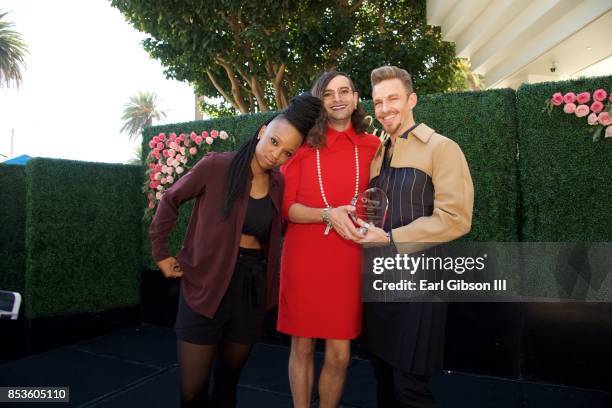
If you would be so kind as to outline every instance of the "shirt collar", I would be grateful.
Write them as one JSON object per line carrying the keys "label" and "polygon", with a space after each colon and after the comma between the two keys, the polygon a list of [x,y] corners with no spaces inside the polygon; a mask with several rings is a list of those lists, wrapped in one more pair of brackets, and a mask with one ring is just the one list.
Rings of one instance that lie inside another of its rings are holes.
{"label": "shirt collar", "polygon": [[353,127],[350,121],[348,127],[342,131],[338,131],[327,125],[326,132],[326,143],[327,147],[331,147],[339,137],[347,137],[351,140],[353,144],[358,145],[358,136]]}
{"label": "shirt collar", "polygon": [[[410,129],[405,133],[406,137],[410,134],[414,135],[417,138],[423,143],[427,143],[431,137],[435,132],[435,131],[426,125],[422,123],[420,124],[416,124]],[[404,135],[401,136],[404,137]]]}

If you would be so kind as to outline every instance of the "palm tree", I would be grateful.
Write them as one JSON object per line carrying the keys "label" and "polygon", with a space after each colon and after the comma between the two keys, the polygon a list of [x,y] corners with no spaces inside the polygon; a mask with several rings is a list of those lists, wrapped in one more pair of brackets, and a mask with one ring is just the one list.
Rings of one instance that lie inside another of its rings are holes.
{"label": "palm tree", "polygon": [[26,44],[22,39],[21,34],[10,29],[15,24],[5,20],[5,16],[9,13],[0,11],[0,87],[4,86],[9,87],[13,86],[18,87],[22,80],[21,70],[25,65],[25,56],[28,52]]}
{"label": "palm tree", "polygon": [[127,133],[130,140],[138,137],[144,128],[152,125],[153,120],[159,120],[167,115],[165,112],[157,110],[156,104],[157,102],[157,95],[153,92],[140,92],[135,96],[130,97],[129,102],[125,104],[122,117],[123,125],[121,129],[122,133]]}

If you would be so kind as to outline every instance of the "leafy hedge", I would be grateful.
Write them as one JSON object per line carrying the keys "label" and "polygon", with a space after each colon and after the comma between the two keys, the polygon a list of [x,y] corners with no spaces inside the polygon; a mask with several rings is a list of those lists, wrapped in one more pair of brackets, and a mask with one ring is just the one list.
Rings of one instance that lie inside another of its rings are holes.
{"label": "leafy hedge", "polygon": [[26,203],[26,264],[25,301],[27,317],[34,318],[89,312],[97,312],[117,307],[137,305],[140,300],[140,283],[141,223],[143,199],[140,189],[143,167],[50,159],[35,158],[28,162],[26,169],[27,184]]}
{"label": "leafy hedge", "polygon": [[552,82],[522,86],[517,92],[517,102],[520,154],[520,181],[522,193],[521,202],[524,218],[521,233],[521,240],[529,241],[612,241],[612,185],[610,178],[612,171],[612,139],[604,139],[597,143],[592,142],[593,128],[588,125],[585,117],[581,118],[563,112],[562,107],[556,107],[550,116],[542,111],[545,102],[555,92],[583,92],[603,88],[610,93],[612,89],[612,76],[560,82]]}
{"label": "leafy hedge", "polygon": [[26,182],[25,167],[16,165],[0,165],[0,202],[2,206],[0,213],[0,289],[23,293],[25,286],[25,234],[26,212],[25,208],[26,194]]}
{"label": "leafy hedge", "polygon": [[[472,232],[463,240],[492,241],[516,241],[518,237],[517,208],[517,175],[516,154],[517,144],[515,104],[514,90],[507,90],[434,95],[421,97],[415,113],[418,120],[426,123],[459,143],[466,155],[475,184],[476,199]],[[162,132],[180,134],[214,129],[226,131],[237,139],[235,143],[223,142],[213,144],[213,150],[231,150],[251,136],[260,125],[274,112],[240,116],[233,118],[223,118],[152,127],[145,130],[143,140],[143,154],[145,158],[150,150],[148,144],[152,137]],[[192,207],[192,203],[181,207],[177,225],[169,239],[170,253],[176,253],[180,248]],[[150,244],[147,233],[149,223],[145,223],[143,243],[144,264],[150,267],[155,267],[150,255]],[[371,101],[365,101],[364,106],[368,114],[373,114]]]}

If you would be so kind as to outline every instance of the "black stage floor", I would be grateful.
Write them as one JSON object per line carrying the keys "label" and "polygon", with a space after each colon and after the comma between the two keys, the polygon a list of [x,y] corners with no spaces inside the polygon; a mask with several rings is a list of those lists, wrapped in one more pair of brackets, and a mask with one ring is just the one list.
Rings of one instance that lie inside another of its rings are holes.
{"label": "black stage floor", "polygon": [[[178,406],[178,381],[174,332],[167,328],[145,325],[119,331],[87,341],[0,365],[0,386],[70,386],[70,403],[30,403],[0,404],[2,406],[31,407],[174,407]],[[603,392],[544,384],[539,384],[453,373],[443,373],[434,378],[432,387],[439,408],[519,407],[523,408],[612,407],[612,394]],[[255,346],[241,379],[238,396],[238,407],[291,407],[291,402],[287,374],[288,347],[280,345],[262,343]],[[348,378],[342,401],[341,407],[375,407],[375,381],[367,360],[352,358]],[[317,352],[317,369],[323,356]]]}

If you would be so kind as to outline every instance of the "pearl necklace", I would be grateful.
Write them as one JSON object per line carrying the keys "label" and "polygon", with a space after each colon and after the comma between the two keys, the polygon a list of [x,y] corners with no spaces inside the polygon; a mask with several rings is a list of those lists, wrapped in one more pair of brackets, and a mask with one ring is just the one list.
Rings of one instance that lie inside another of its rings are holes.
{"label": "pearl necklace", "polygon": [[[320,150],[318,147],[316,150],[316,155],[317,177],[321,195],[327,210],[333,208],[329,203],[326,196],[323,185],[321,168],[320,161]],[[355,158],[355,164],[356,168],[355,172],[356,176],[355,185],[355,190],[353,198],[351,200],[350,204],[354,206],[357,201],[359,185],[359,154],[357,145],[354,146]],[[329,231],[331,228],[331,224],[328,223],[325,231],[325,235],[328,235]]]}

